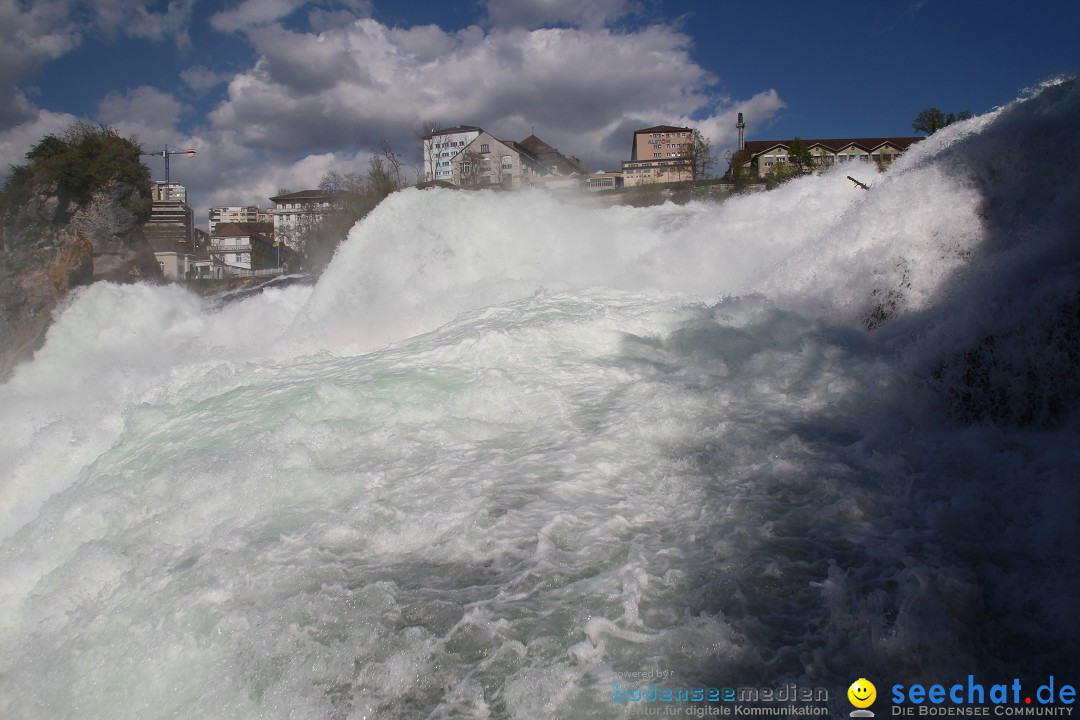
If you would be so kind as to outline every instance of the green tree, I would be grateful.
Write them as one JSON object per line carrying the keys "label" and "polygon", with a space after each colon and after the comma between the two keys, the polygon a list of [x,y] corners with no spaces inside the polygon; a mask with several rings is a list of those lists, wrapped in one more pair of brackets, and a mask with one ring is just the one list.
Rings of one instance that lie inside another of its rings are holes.
{"label": "green tree", "polygon": [[734,181],[741,177],[747,176],[752,173],[752,168],[744,167],[750,163],[752,156],[748,149],[744,148],[727,156],[728,164],[728,168],[725,174],[730,180]]}
{"label": "green tree", "polygon": [[368,194],[376,196],[381,199],[405,186],[401,168],[402,164],[401,160],[385,140],[380,143],[379,153],[373,155],[369,160],[369,168],[366,180],[366,190]]}
{"label": "green tree", "polygon": [[475,150],[466,149],[452,160],[459,175],[459,186],[463,188],[476,189],[483,187],[483,174],[487,169],[485,165],[486,157]]}
{"label": "green tree", "polygon": [[796,175],[806,173],[812,171],[816,164],[816,159],[801,138],[796,137],[790,145],[788,151],[788,160],[791,167]]}
{"label": "green tree", "polygon": [[939,108],[930,107],[922,110],[916,117],[912,125],[915,132],[922,132],[928,136],[952,123],[968,119],[972,116],[968,111],[944,114]]}
{"label": "green tree", "polygon": [[703,135],[698,130],[694,130],[687,148],[692,179],[696,181],[706,179],[711,176],[712,170],[716,166],[717,160],[713,152],[711,140]]}
{"label": "green tree", "polygon": [[13,166],[12,172],[0,193],[0,210],[6,213],[25,200],[35,184],[55,182],[62,191],[78,205],[87,203],[96,191],[112,180],[130,184],[139,190],[139,199],[126,203],[128,210],[140,216],[148,216],[150,206],[150,171],[141,161],[142,148],[135,138],[122,138],[113,128],[81,122],[71,126],[60,135],[48,134],[26,153],[27,164]]}
{"label": "green tree", "polygon": [[763,178],[767,189],[772,189],[796,177],[800,174],[793,163],[783,162],[777,162],[767,174]]}
{"label": "green tree", "polygon": [[[421,142],[422,150],[425,155],[421,162],[421,167],[416,170],[417,183],[435,178],[434,174],[437,163],[438,154],[434,146],[433,135],[441,130],[443,126],[440,122],[429,119],[423,121],[419,127],[414,131],[415,137]],[[425,161],[427,166],[431,171],[431,175],[427,177],[421,177],[424,175],[423,168]]]}
{"label": "green tree", "polygon": [[928,136],[945,126],[945,117],[941,110],[937,108],[931,107],[922,110],[916,117],[912,125],[914,131],[923,133]]}
{"label": "green tree", "polygon": [[25,154],[26,159],[35,162],[41,162],[60,154],[68,149],[68,143],[52,134],[48,134]]}
{"label": "green tree", "polygon": [[390,194],[404,187],[400,158],[385,141],[380,144],[379,151],[370,158],[367,174],[343,173],[334,170],[326,173],[320,182],[320,188],[334,187],[331,209],[319,217],[317,221],[301,228],[299,232],[299,249],[303,256],[305,265],[309,270],[320,271],[328,265],[338,247],[347,237],[349,230]]}

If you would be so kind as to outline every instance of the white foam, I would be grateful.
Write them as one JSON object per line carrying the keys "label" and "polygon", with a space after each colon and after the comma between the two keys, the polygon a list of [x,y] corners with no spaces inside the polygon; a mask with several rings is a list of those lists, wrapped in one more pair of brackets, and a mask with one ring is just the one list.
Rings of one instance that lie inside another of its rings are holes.
{"label": "white foam", "polygon": [[[1014,672],[1067,673],[1079,633],[1070,611],[1077,575],[1071,552],[1079,453],[1068,414],[1023,414],[1024,402],[1073,391],[1070,325],[1058,319],[1075,293],[1076,163],[1052,170],[1061,198],[1029,183],[1037,169],[1016,152],[1077,154],[1078,90],[1066,82],[922,142],[864,193],[836,171],[714,206],[588,209],[544,195],[406,191],[391,197],[353,231],[316,287],[276,290],[214,310],[177,288],[95,285],[77,294],[52,328],[45,346],[0,392],[0,714],[6,717],[620,717],[610,692],[622,673],[664,671],[667,685],[821,685],[838,699],[853,677],[923,678]],[[1005,409],[970,396],[976,379]],[[985,378],[975,357],[996,362]]]}

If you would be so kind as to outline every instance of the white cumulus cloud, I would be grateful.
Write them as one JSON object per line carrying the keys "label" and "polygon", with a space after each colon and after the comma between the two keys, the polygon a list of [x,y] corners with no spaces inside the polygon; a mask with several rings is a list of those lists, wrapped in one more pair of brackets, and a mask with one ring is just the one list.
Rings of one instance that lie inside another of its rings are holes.
{"label": "white cumulus cloud", "polygon": [[[412,130],[428,118],[445,124],[477,124],[501,137],[520,140],[533,132],[564,151],[613,168],[627,155],[632,129],[660,123],[700,124],[720,134],[723,120],[740,102],[714,93],[715,77],[693,60],[691,38],[671,26],[655,25],[626,33],[605,28],[495,28],[487,31],[475,26],[451,33],[433,25],[397,28],[366,18],[322,32],[297,32],[272,23],[247,33],[259,54],[256,64],[230,81],[227,99],[210,114],[213,128],[233,132],[246,145],[290,157],[305,151],[366,150],[385,139],[408,156],[417,153]],[[743,102],[752,104],[759,119],[769,118],[782,104],[774,91]]]}

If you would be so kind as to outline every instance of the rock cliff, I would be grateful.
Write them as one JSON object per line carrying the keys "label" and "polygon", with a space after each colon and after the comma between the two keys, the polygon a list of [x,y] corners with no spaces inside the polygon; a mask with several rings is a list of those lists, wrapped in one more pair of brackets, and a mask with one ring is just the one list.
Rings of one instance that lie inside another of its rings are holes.
{"label": "rock cliff", "polygon": [[161,281],[161,271],[142,230],[143,219],[134,210],[149,190],[121,179],[118,173],[95,190],[88,199],[80,202],[56,180],[33,185],[24,200],[6,214],[0,227],[0,380],[6,379],[18,362],[29,357],[42,344],[54,311],[70,290],[96,281],[131,282],[142,280]]}

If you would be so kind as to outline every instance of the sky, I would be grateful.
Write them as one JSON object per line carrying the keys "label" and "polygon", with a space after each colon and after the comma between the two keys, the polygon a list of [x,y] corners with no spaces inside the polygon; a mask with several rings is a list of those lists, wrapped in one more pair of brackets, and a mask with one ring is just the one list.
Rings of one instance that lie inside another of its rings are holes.
{"label": "sky", "polygon": [[[45,134],[61,131],[78,120],[102,123],[154,150],[196,148],[196,156],[171,158],[171,180],[185,185],[199,225],[205,228],[209,206],[268,205],[279,189],[314,189],[326,171],[365,172],[370,155],[384,140],[414,168],[421,162],[416,131],[423,121],[480,126],[500,139],[521,140],[532,133],[595,170],[616,170],[629,155],[633,130],[661,124],[695,127],[709,137],[719,158],[737,146],[736,115],[743,111],[749,140],[910,136],[914,117],[925,107],[982,114],[1051,78],[1080,73],[1080,0],[847,0],[789,1],[547,0],[272,0],[135,2],[131,0],[0,0],[0,178]],[[165,179],[162,158],[146,157],[155,179]]]}

